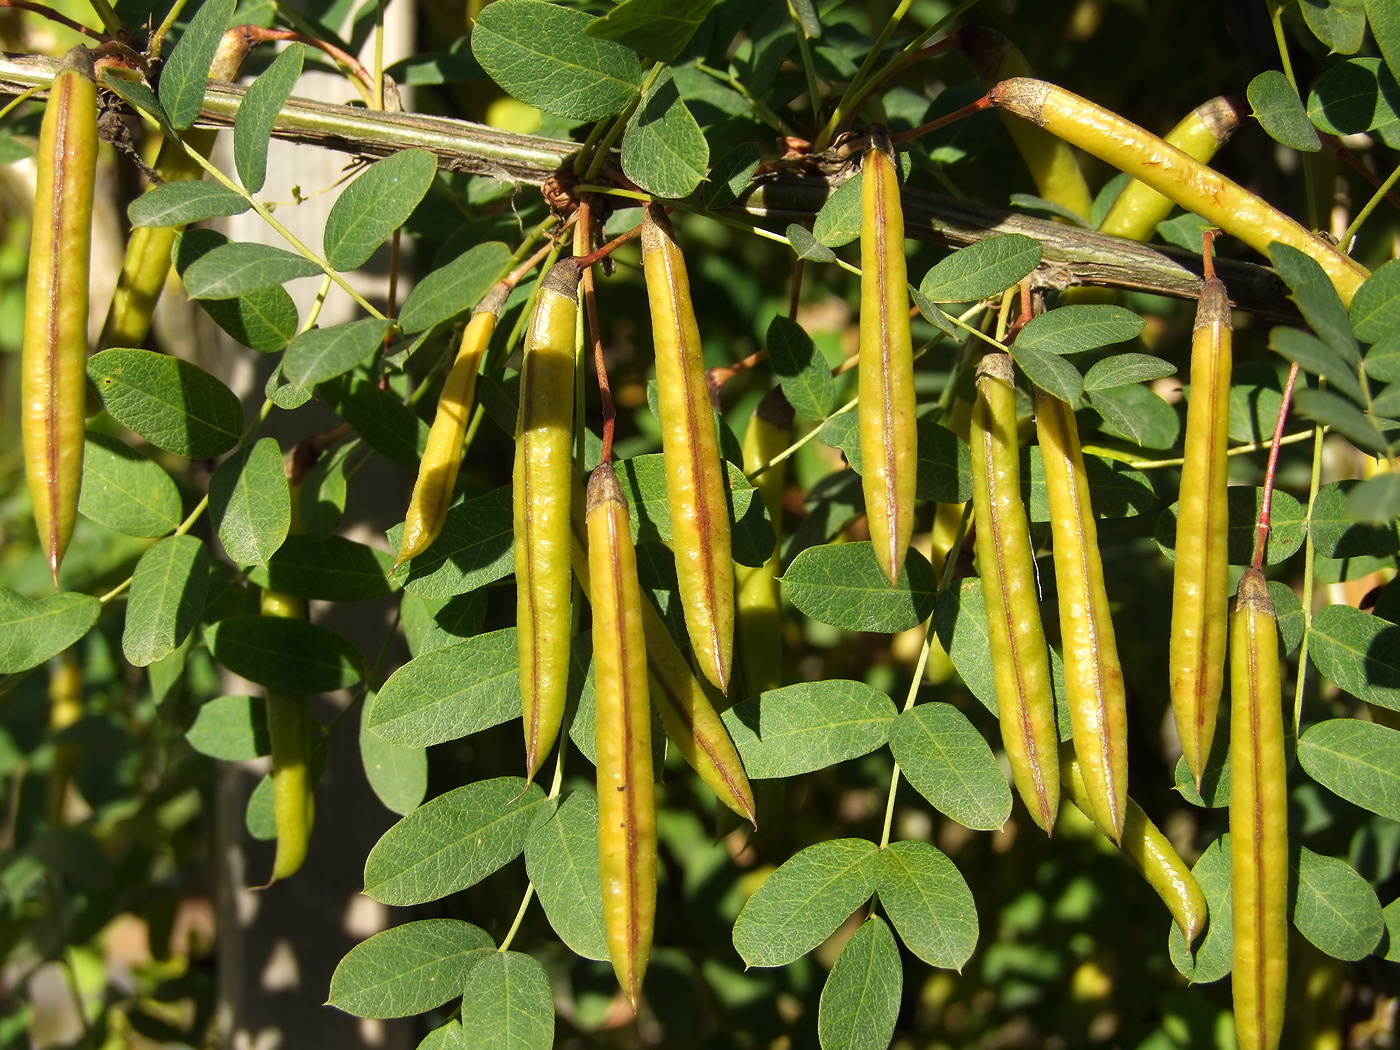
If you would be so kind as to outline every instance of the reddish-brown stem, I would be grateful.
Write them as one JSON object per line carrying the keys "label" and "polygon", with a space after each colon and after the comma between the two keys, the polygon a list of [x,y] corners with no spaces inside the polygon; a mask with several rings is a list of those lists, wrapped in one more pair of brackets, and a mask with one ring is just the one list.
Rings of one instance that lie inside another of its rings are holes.
{"label": "reddish-brown stem", "polygon": [[641,224],[638,225],[587,255],[578,258],[579,265],[586,269],[605,258],[622,245],[640,236]]}
{"label": "reddish-brown stem", "polygon": [[[1379,189],[1384,182],[1377,174],[1366,167],[1364,163],[1345,145],[1339,137],[1324,134],[1322,138],[1331,147],[1332,151],[1366,180],[1372,187]],[[1400,197],[1392,191],[1386,191],[1385,200],[1393,206],[1396,210],[1400,212]]]}
{"label": "reddish-brown stem", "polygon": [[851,101],[847,108],[852,113],[857,113],[860,107],[868,97],[909,67],[926,58],[941,53],[953,44],[953,37],[947,37],[942,40],[926,46],[906,56],[890,69],[888,73],[878,81],[867,84]]}
{"label": "reddish-brown stem", "polygon": [[[601,257],[598,252],[576,254],[582,268],[582,295],[600,396],[603,429],[602,436],[601,463],[611,462],[616,413],[608,379],[600,327],[597,314],[594,277],[592,262]],[[580,203],[578,209],[578,239],[575,243],[585,249],[591,244],[592,230],[590,202],[585,197]]]}
{"label": "reddish-brown stem", "polygon": [[891,143],[896,145],[939,129],[994,106],[990,93],[970,104],[925,124],[890,136]]}
{"label": "reddish-brown stem", "polygon": [[801,291],[805,269],[805,260],[798,257],[794,267],[790,284],[789,317],[796,323]]}
{"label": "reddish-brown stem", "polygon": [[375,84],[373,76],[356,57],[333,44],[292,30],[266,28],[255,26],[244,26],[243,30],[250,40],[256,43],[276,41],[296,41],[323,52],[347,68],[368,90],[375,91]]}
{"label": "reddish-brown stem", "polygon": [[104,40],[108,39],[105,35],[75,21],[45,5],[25,0],[0,0],[0,7],[30,11],[62,25],[74,31],[85,35],[97,40]]}
{"label": "reddish-brown stem", "polygon": [[1027,278],[1021,282],[1019,287],[1020,309],[1018,315],[1012,323],[1006,337],[1008,343],[1013,341],[1021,328],[1034,317],[1034,301],[1030,283]]}
{"label": "reddish-brown stem", "polygon": [[1213,242],[1222,233],[1219,229],[1212,228],[1202,231],[1202,250],[1203,278],[1208,281],[1215,278],[1215,271],[1213,259]]}
{"label": "reddish-brown stem", "polygon": [[763,361],[768,355],[768,349],[764,347],[749,355],[745,358],[728,366],[718,366],[708,369],[706,373],[707,384],[712,400],[717,399],[720,391],[726,383],[737,375]]}
{"label": "reddish-brown stem", "polygon": [[1252,566],[1257,569],[1262,569],[1266,546],[1267,536],[1271,526],[1271,507],[1277,462],[1284,428],[1299,369],[1296,361],[1290,369],[1274,431],[1266,471],[1253,551]]}

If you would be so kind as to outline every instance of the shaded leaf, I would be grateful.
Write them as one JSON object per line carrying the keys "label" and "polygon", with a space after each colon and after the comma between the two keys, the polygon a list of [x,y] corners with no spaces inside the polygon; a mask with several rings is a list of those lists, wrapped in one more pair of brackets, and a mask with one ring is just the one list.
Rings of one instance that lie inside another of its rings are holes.
{"label": "shaded leaf", "polygon": [[574,790],[564,800],[553,817],[538,824],[530,834],[525,847],[526,870],[553,929],[563,942],[576,954],[588,959],[607,961],[609,956],[603,921],[601,887],[598,868],[598,805],[592,794]]}
{"label": "shaded leaf", "polygon": [[195,9],[186,29],[171,51],[162,69],[159,84],[159,97],[172,126],[177,130],[189,129],[199,115],[207,88],[209,73],[225,29],[230,25],[236,6],[235,0],[206,0]]}
{"label": "shaded leaf", "polygon": [[285,540],[291,524],[290,494],[280,448],[274,438],[262,438],[253,445],[229,458],[216,470],[210,481],[209,502],[211,516],[218,530],[220,540],[231,559],[239,565],[265,565]]}
{"label": "shaded leaf", "polygon": [[305,45],[295,41],[289,43],[249,86],[235,116],[233,140],[234,161],[240,181],[249,192],[258,193],[265,183],[268,148],[275,119],[289,98],[292,90],[303,69]]}
{"label": "shaded leaf", "polygon": [[331,980],[327,1004],[358,1017],[371,1018],[403,1017],[430,1010],[458,996],[471,969],[493,952],[495,945],[488,933],[469,923],[453,919],[439,918],[410,922],[381,931],[356,945],[337,965]]}
{"label": "shaded leaf", "polygon": [[321,626],[300,620],[256,615],[226,617],[205,629],[205,639],[216,659],[231,671],[254,682],[291,692],[304,693],[328,691],[354,685],[362,677],[364,661],[357,649],[345,638]]}
{"label": "shaded leaf", "polygon": [[1307,729],[1299,739],[1297,754],[1299,763],[1310,777],[1349,802],[1392,820],[1400,820],[1400,731],[1381,725],[1350,718],[1326,720]]}
{"label": "shaded leaf", "polygon": [[869,753],[885,743],[887,728],[898,713],[888,695],[861,682],[838,680],[794,684],[748,699],[726,712],[723,717],[750,779],[796,776]]}
{"label": "shaded leaf", "polygon": [[208,586],[208,554],[203,542],[193,536],[181,535],[160,540],[143,554],[133,573],[122,640],[122,651],[134,666],[145,667],[169,654],[184,642],[198,621]]}
{"label": "shaded leaf", "polygon": [[195,179],[181,179],[154,186],[128,206],[128,217],[132,225],[138,227],[178,226],[211,218],[237,215],[248,210],[251,205],[238,193],[219,184]]}
{"label": "shaded leaf", "polygon": [[1042,254],[1042,245],[1032,238],[1019,234],[1006,234],[986,238],[957,251],[933,266],[920,282],[919,291],[932,302],[969,302],[995,295],[1015,285],[1039,264]]}
{"label": "shaded leaf", "polygon": [[670,70],[666,69],[653,84],[629,119],[622,142],[621,162],[624,173],[641,189],[663,198],[682,198],[688,196],[704,179],[709,160],[709,146],[697,122],[681,98]]}
{"label": "shaded leaf", "polygon": [[40,665],[82,638],[96,622],[103,608],[96,598],[73,592],[61,592],[37,601],[32,601],[6,588],[0,588],[0,674],[18,673]]}
{"label": "shaded leaf", "polygon": [[1247,96],[1256,118],[1270,136],[1287,146],[1305,152],[1315,152],[1321,148],[1321,141],[1308,119],[1301,100],[1283,72],[1270,69],[1256,76],[1248,85]]}
{"label": "shaded leaf", "polygon": [[902,987],[902,968],[897,947],[889,928],[879,916],[870,916],[845,944],[825,982],[820,996],[817,1025],[822,1050],[882,1050],[889,1045],[899,1012]]}
{"label": "shaded leaf", "polygon": [[86,435],[82,479],[78,508],[83,515],[106,527],[130,536],[156,538],[171,532],[181,522],[182,506],[179,491],[170,475],[159,465],[118,439],[90,430]]}
{"label": "shaded leaf", "polygon": [[923,703],[901,714],[889,727],[889,746],[905,777],[938,811],[974,830],[996,830],[1006,824],[1013,802],[1007,780],[985,740],[960,711],[946,703]]}
{"label": "shaded leaf", "polygon": [[233,447],[242,435],[243,419],[241,403],[229,388],[205,371],[181,359],[141,349],[113,348],[94,355],[88,362],[88,376],[96,388],[105,408],[119,422],[164,451],[194,459],[212,458]]}

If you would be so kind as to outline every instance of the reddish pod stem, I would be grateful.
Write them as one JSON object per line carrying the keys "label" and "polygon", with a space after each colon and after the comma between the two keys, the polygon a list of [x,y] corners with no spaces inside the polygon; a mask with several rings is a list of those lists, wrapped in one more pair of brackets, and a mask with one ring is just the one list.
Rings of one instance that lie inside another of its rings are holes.
{"label": "reddish pod stem", "polygon": [[1300,366],[1295,362],[1290,369],[1274,431],[1267,465],[1260,511],[1256,532],[1252,562],[1253,568],[1262,569],[1266,546],[1267,536],[1271,527],[1271,507],[1277,463],[1285,423]]}
{"label": "reddish pod stem", "polygon": [[281,41],[295,41],[321,51],[331,57],[344,66],[371,91],[376,90],[373,76],[357,58],[332,43],[291,30],[271,29],[252,25],[241,27],[248,39],[254,43]]}
{"label": "reddish pod stem", "polygon": [[0,0],[0,7],[28,11],[38,14],[47,19],[62,25],[74,31],[85,35],[97,40],[104,40],[108,39],[105,35],[75,21],[45,5],[24,0]]}
{"label": "reddish pod stem", "polygon": [[1213,242],[1222,234],[1219,229],[1212,228],[1202,231],[1202,248],[1203,276],[1205,280],[1210,280],[1216,277],[1213,259]]}
{"label": "reddish pod stem", "polygon": [[970,104],[925,124],[890,136],[892,144],[898,144],[942,128],[977,113],[993,107],[991,92]]}
{"label": "reddish pod stem", "polygon": [[586,269],[605,258],[622,245],[640,236],[641,224],[638,225],[587,255],[578,258],[579,265]]}
{"label": "reddish pod stem", "polygon": [[712,401],[717,401],[724,384],[742,372],[762,362],[768,355],[768,349],[763,347],[739,361],[727,366],[715,366],[706,371],[707,385]]}
{"label": "reddish pod stem", "polygon": [[[603,423],[601,462],[606,463],[611,461],[616,412],[608,378],[596,305],[594,274],[592,262],[604,256],[599,252],[577,256],[582,268],[582,292],[589,337],[592,343],[592,350],[600,397]],[[586,246],[590,244],[592,235],[591,209],[588,199],[580,201],[578,212],[581,243]],[[610,249],[619,241],[615,241],[604,247]]]}

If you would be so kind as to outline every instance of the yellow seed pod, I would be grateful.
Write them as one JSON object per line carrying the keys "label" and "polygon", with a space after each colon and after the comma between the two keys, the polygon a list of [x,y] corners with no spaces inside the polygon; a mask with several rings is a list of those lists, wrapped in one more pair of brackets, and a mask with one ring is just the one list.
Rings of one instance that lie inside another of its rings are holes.
{"label": "yellow seed pod", "polygon": [[1236,1034],[1240,1050],[1275,1050],[1282,1034],[1288,971],[1288,832],[1285,751],[1277,624],[1265,577],[1258,568],[1249,568],[1241,578],[1230,623],[1231,677],[1230,812],[1233,957],[1232,978]]}
{"label": "yellow seed pod", "polygon": [[989,642],[1002,736],[1016,787],[1036,823],[1048,833],[1052,830],[1059,803],[1058,741],[1048,651],[1038,608],[1038,590],[1026,511],[1020,494],[1015,392],[1011,357],[996,351],[983,357],[976,372],[976,393],[970,429],[976,552],[988,620]]}
{"label": "yellow seed pod", "polygon": [[566,705],[571,633],[570,512],[574,476],[572,457],[576,327],[580,268],[572,258],[563,258],[544,276],[525,340],[517,420],[513,489],[518,646],[528,776],[533,777],[557,738]]}
{"label": "yellow seed pod", "polygon": [[895,162],[884,129],[876,126],[862,165],[861,290],[859,349],[858,420],[867,520],[876,559],[893,586],[897,582],[912,535],[917,461],[916,409],[902,210]]}
{"label": "yellow seed pod", "polygon": [[1216,277],[1206,281],[1199,300],[1193,335],[1190,394],[1187,411],[1184,458],[1178,508],[1170,638],[1169,642],[1170,694],[1183,756],[1198,785],[1210,752],[1224,680],[1229,588],[1227,556],[1227,456],[1232,337],[1230,307],[1224,286]]}
{"label": "yellow seed pod", "polygon": [[599,819],[599,865],[603,899],[603,918],[612,964],[622,988],[635,1009],[652,942],[656,899],[656,821],[651,746],[651,716],[642,612],[645,602],[639,585],[625,499],[610,462],[596,468],[588,484],[586,520],[592,611],[596,708],[595,741]]}
{"label": "yellow seed pod", "polygon": [[662,208],[649,204],[644,211],[641,239],[644,271],[654,339],[658,399],[670,516],[680,598],[692,647],[701,670],[722,692],[727,692],[732,665],[735,612],[734,580],[726,471],[720,453],[705,373],[702,349],[684,260]]}
{"label": "yellow seed pod", "polygon": [[41,124],[22,347],[21,382],[22,432],[26,478],[38,533],[56,590],[60,565],[75,525],[83,461],[91,227],[98,142],[96,89],[92,52],[80,45],[68,52],[54,80]]}

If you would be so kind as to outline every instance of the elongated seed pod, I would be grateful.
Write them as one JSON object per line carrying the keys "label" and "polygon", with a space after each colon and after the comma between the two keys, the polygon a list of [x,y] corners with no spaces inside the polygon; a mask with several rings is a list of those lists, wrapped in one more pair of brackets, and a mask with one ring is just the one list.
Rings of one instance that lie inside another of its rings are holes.
{"label": "elongated seed pod", "polygon": [[[1160,897],[1190,945],[1204,928],[1208,912],[1207,901],[1194,875],[1167,838],[1132,798],[1127,797],[1124,812],[1124,820],[1119,848],[1126,859],[1134,865]],[[1100,822],[1094,815],[1094,807],[1072,744],[1061,746],[1060,759],[1061,784],[1066,797],[1108,837],[1114,838],[1113,830]]]}
{"label": "elongated seed pod", "polygon": [[1110,614],[1095,521],[1075,417],[1068,403],[1038,390],[1036,402],[1036,427],[1044,465],[1050,518],[1068,707],[1074,748],[1096,821],[1115,841],[1122,840],[1127,799],[1127,721],[1124,682]]}
{"label": "elongated seed pod", "polygon": [[896,168],[884,129],[876,127],[862,165],[861,300],[859,339],[858,423],[863,470],[862,483],[869,530],[877,561],[893,585],[897,582],[912,535],[917,457],[916,410],[902,211]]}
{"label": "elongated seed pod", "polygon": [[[642,618],[649,673],[650,694],[668,737],[692,768],[726,806],[755,824],[754,796],[741,761],[724,724],[705,691],[656,610],[649,601],[643,603]],[[582,520],[575,523],[576,542],[572,545],[574,572],[585,595],[591,594],[589,563]]]}
{"label": "elongated seed pod", "polygon": [[406,516],[395,568],[426,550],[441,531],[460,468],[464,440],[473,405],[476,378],[495,327],[496,318],[511,289],[499,283],[477,307],[463,333],[455,359],[442,388]]}
{"label": "elongated seed pod", "polygon": [[656,897],[656,824],[647,679],[647,659],[642,618],[644,601],[638,582],[635,555],[629,529],[627,504],[610,462],[596,468],[589,481],[587,499],[588,564],[590,569],[596,709],[595,738],[599,819],[599,865],[603,899],[603,917],[612,964],[622,988],[635,1009],[652,942]]}
{"label": "elongated seed pod", "polygon": [[[143,226],[132,229],[123,263],[99,340],[99,347],[141,347],[149,332],[157,303],[163,290],[170,270],[173,245],[182,226]],[[253,43],[240,27],[233,27],[224,34],[209,73],[212,80],[236,81]],[[167,138],[161,145],[152,169],[166,182],[197,179],[202,177],[203,169],[178,142]],[[213,147],[217,132],[191,128],[183,134],[184,143],[201,156],[207,157]]]}
{"label": "elongated seed pod", "polygon": [[69,51],[54,80],[41,124],[22,347],[22,432],[26,479],[38,532],[56,590],[60,565],[75,524],[83,459],[91,227],[98,142],[96,89],[92,53],[80,45]]}
{"label": "elongated seed pod", "polygon": [[1229,302],[1223,283],[1213,277],[1205,282],[1199,301],[1193,335],[1190,396],[1188,400],[1183,468],[1178,509],[1169,654],[1171,702],[1184,757],[1198,785],[1211,749],[1224,677],[1229,591],[1227,555],[1227,453],[1232,330]]}
{"label": "elongated seed pod", "polygon": [[[745,696],[755,696],[781,685],[782,648],[779,544],[781,523],[781,503],[786,464],[785,460],[772,466],[754,479],[754,484],[767,509],[774,528],[775,544],[772,556],[764,565],[756,567],[736,565],[738,649]],[[795,415],[780,387],[774,387],[760,402],[746,431],[743,444],[744,468],[747,474],[760,469],[789,446]]]}
{"label": "elongated seed pod", "polygon": [[[274,824],[277,835],[273,869],[269,884],[289,877],[299,870],[307,856],[314,819],[314,797],[310,765],[311,743],[311,715],[306,695],[268,687],[266,695],[268,731],[271,752]],[[263,616],[297,619],[306,619],[306,600],[265,589],[260,596],[260,611]]]}
{"label": "elongated seed pod", "polygon": [[1064,89],[1038,80],[1023,77],[1004,80],[988,93],[989,102],[1019,116],[1123,171],[1266,256],[1273,241],[1284,242],[1312,257],[1327,272],[1343,302],[1347,305],[1369,272],[1334,245],[1309,232],[1304,227],[1241,186],[1136,125]]}
{"label": "elongated seed pod", "polygon": [[1011,358],[1003,352],[985,355],[977,368],[975,400],[970,431],[976,553],[988,617],[989,639],[1001,730],[1014,781],[1035,822],[1049,833],[1052,829],[1059,803],[1058,745],[1049,658],[1038,606],[1038,590],[1026,511],[1020,495],[1014,381]]}
{"label": "elongated seed pod", "polygon": [[1241,578],[1230,623],[1231,677],[1230,811],[1233,944],[1233,998],[1237,1039],[1240,1050],[1272,1050],[1280,1044],[1287,982],[1287,918],[1288,858],[1287,797],[1281,686],[1275,614],[1262,571],[1250,567]]}
{"label": "elongated seed pod", "polygon": [[[1086,218],[1091,214],[1093,198],[1073,150],[1062,140],[1023,121],[1008,119],[1009,114],[1003,114],[1003,123],[1031,176],[1039,196]],[[1033,73],[1025,57],[1008,38],[993,29],[975,25],[961,28],[955,35],[959,46],[973,65],[978,77],[989,86],[1007,78],[1029,76]]]}
{"label": "elongated seed pod", "polygon": [[[1165,136],[1165,141],[1197,161],[1208,163],[1219,148],[1226,143],[1243,120],[1243,115],[1235,102],[1223,96],[1212,99],[1193,110]],[[1137,179],[1132,179],[1123,189],[1100,224],[1101,232],[1144,242],[1152,237],[1159,223],[1167,218],[1173,206],[1171,200]]]}
{"label": "elongated seed pod", "polygon": [[572,455],[576,325],[580,268],[574,260],[564,257],[544,276],[525,340],[517,420],[513,491],[518,639],[527,772],[532,778],[556,740],[566,705],[571,630],[570,509],[573,485]]}
{"label": "elongated seed pod", "polygon": [[662,208],[649,204],[644,211],[642,230],[643,267],[654,337],[657,387],[668,500],[679,591],[692,648],[702,672],[722,691],[727,693],[732,664],[735,609],[733,565],[725,467],[721,457],[705,375],[702,350],[685,263]]}

